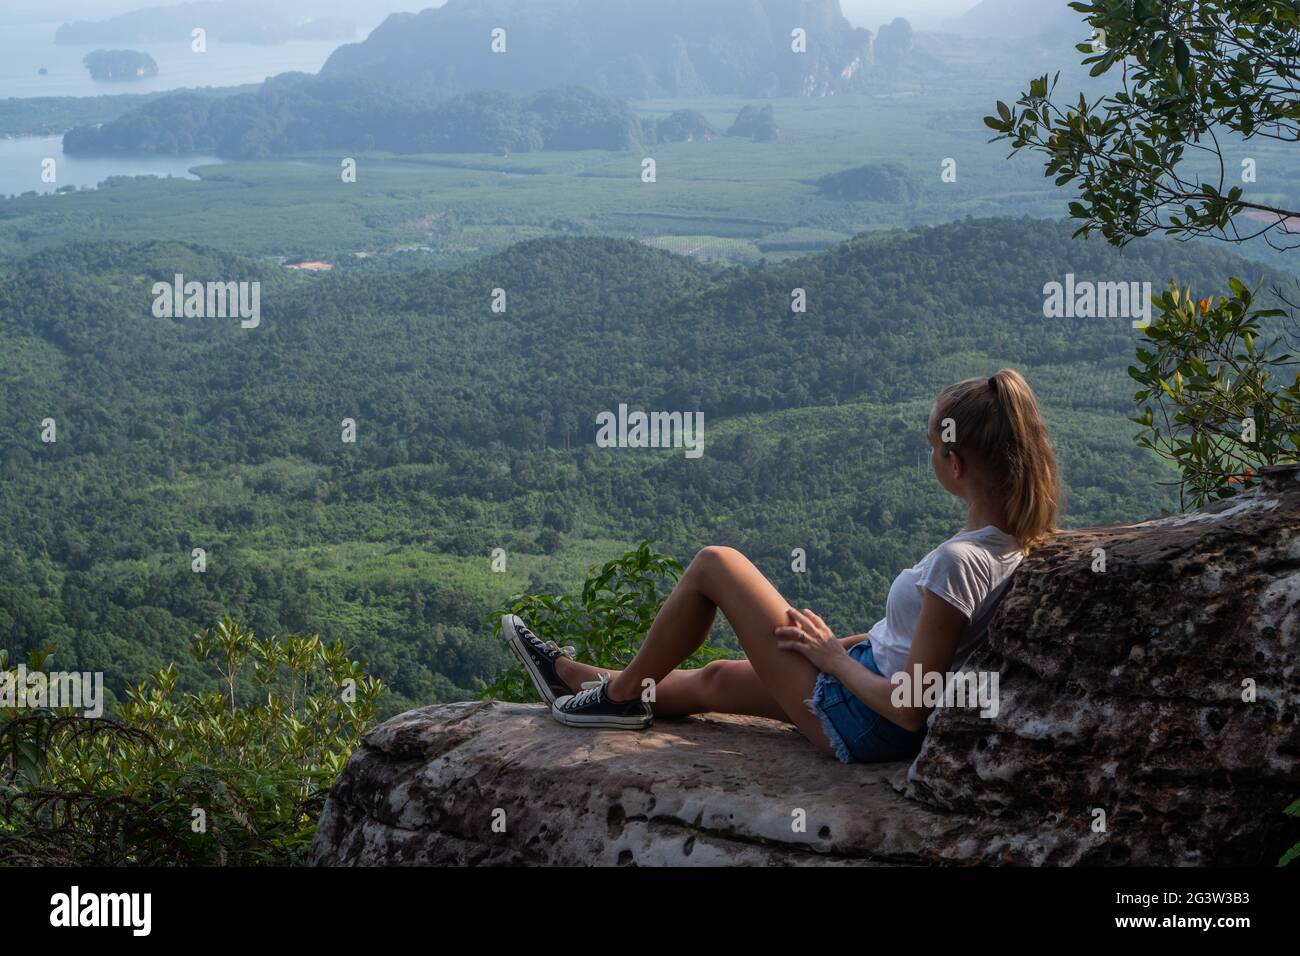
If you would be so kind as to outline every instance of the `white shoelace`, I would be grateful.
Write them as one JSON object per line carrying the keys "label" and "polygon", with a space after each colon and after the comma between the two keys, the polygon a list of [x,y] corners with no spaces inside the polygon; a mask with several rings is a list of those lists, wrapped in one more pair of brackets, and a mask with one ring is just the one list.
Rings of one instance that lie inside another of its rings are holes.
{"label": "white shoelace", "polygon": [[557,644],[554,640],[549,640],[544,643],[543,647],[547,650],[571,658],[576,654],[576,646],[571,645],[561,646]]}
{"label": "white shoelace", "polygon": [[598,680],[580,683],[582,690],[569,701],[568,708],[580,707],[592,702],[597,699],[611,677],[608,673],[601,673]]}

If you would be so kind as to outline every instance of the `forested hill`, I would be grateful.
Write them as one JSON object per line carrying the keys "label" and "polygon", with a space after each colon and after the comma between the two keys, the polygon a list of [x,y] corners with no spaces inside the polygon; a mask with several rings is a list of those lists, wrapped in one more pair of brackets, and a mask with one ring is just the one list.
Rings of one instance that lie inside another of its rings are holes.
{"label": "forested hill", "polygon": [[[924,231],[867,236],[812,257],[741,270],[713,270],[627,240],[546,238],[449,273],[307,276],[189,246],[93,244],[51,249],[0,273],[0,333],[6,346],[0,469],[0,627],[15,653],[54,641],[57,666],[104,669],[113,687],[184,654],[191,632],[228,612],[265,633],[315,631],[353,644],[398,691],[390,706],[464,697],[508,660],[481,619],[500,600],[523,589],[572,584],[586,567],[646,535],[684,558],[705,542],[732,543],[753,552],[778,585],[843,628],[865,629],[879,612],[891,577],[952,531],[960,512],[918,465],[932,396],[940,385],[1010,363],[1023,369],[1043,396],[1070,489],[1073,523],[1149,517],[1171,502],[1151,486],[1166,473],[1132,445],[1130,363],[1136,336],[1126,319],[1043,319],[1043,284],[1069,274],[1108,281],[1180,280],[1213,292],[1230,273],[1255,280],[1258,269],[1216,249],[1147,240],[1121,253],[1099,242],[1071,241],[1067,226],[1024,220],[966,222]],[[261,325],[244,330],[237,319],[156,319],[151,286],[180,272],[189,280],[261,280]],[[595,415],[619,407],[705,414],[705,453],[594,447]],[[807,549],[809,573],[789,573],[790,550]],[[510,555],[506,574],[489,569],[494,547]],[[791,312],[793,289],[806,290],[807,313]],[[341,441],[343,419],[356,420],[356,443]],[[206,550],[206,572],[191,571],[193,548]],[[47,418],[57,423],[57,442],[41,442]],[[492,312],[494,289],[505,290],[505,313]]]}
{"label": "forested hill", "polygon": [[678,134],[668,123],[636,118],[624,103],[582,87],[548,89],[523,97],[497,91],[483,91],[442,100],[407,93],[356,77],[323,79],[303,74],[286,74],[266,80],[256,91],[216,97],[195,90],[161,97],[107,123],[75,127],[66,134],[62,148],[69,154],[128,152],[170,154],[210,151],[227,158],[252,159],[324,149],[355,151],[378,149],[401,153],[532,151],[546,149],[624,149],[666,137],[684,138],[692,131],[687,123]]}
{"label": "forested hill", "polygon": [[[395,86],[435,91],[447,95],[488,88],[523,93],[562,83],[579,83],[632,99],[704,95],[783,96],[823,95],[869,89],[873,59],[872,32],[850,26],[836,0],[658,0],[450,0],[444,7],[391,16],[362,43],[342,45],[321,69],[324,76],[360,75]],[[807,33],[806,53],[792,51],[792,31],[798,27]],[[504,29],[504,53],[492,50],[492,32]]]}

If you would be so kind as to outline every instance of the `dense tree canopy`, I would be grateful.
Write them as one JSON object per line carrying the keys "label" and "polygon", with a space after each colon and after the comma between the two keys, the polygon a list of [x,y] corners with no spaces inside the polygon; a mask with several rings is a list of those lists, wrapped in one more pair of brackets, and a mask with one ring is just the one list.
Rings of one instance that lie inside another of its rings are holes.
{"label": "dense tree canopy", "polygon": [[[855,241],[811,257],[747,269],[713,270],[627,240],[553,239],[529,242],[451,273],[305,275],[183,244],[92,243],[49,249],[0,274],[0,329],[7,344],[0,494],[0,629],[15,654],[53,642],[56,666],[103,667],[116,690],[169,661],[184,661],[191,633],[227,613],[264,634],[315,632],[353,647],[394,690],[389,707],[469,696],[508,660],[483,629],[483,616],[512,591],[558,588],[642,537],[683,559],[711,541],[744,547],[777,582],[845,629],[867,628],[881,609],[890,578],[951,532],[958,508],[921,469],[929,404],[943,384],[1011,362],[1024,369],[1046,404],[1071,492],[1072,521],[1135,520],[1173,502],[1150,487],[1165,472],[1131,441],[1131,394],[1123,375],[1134,345],[1128,321],[1043,319],[1041,288],[1068,272],[1163,282],[1174,273],[1194,282],[1245,269],[1232,256],[1173,243],[1150,243],[1125,258],[1103,242],[1071,243],[1059,225],[1027,221],[975,222]],[[704,412],[705,455],[692,461],[676,450],[596,448],[595,415],[618,407]],[[153,318],[151,285],[186,278],[262,281],[262,325],[245,331],[237,320]],[[510,556],[507,575],[492,573],[490,553],[499,546]],[[809,573],[790,573],[793,548],[807,550]],[[357,443],[340,441],[343,418],[357,422]],[[204,686],[201,671],[182,668],[182,686]],[[793,289],[806,290],[807,312],[791,311]],[[491,311],[493,288],[506,290],[506,312]],[[40,440],[45,419],[57,422],[57,442]],[[206,550],[206,571],[194,573],[193,548]]]}

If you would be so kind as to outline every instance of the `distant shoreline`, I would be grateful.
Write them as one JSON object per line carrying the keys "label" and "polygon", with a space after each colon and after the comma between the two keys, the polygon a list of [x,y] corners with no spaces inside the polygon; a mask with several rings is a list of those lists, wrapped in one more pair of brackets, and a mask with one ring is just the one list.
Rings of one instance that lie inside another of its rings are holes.
{"label": "distant shoreline", "polygon": [[218,97],[248,92],[258,89],[258,83],[234,86],[180,87],[168,90],[143,93],[106,93],[82,96],[0,97],[0,139],[12,139],[33,136],[61,136],[76,126],[108,122],[161,97],[181,93],[196,93]]}

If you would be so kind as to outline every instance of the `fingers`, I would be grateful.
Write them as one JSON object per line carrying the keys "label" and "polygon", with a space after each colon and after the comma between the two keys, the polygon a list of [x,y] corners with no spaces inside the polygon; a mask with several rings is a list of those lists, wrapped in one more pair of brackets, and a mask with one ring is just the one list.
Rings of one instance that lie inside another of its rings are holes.
{"label": "fingers", "polygon": [[816,627],[805,613],[792,607],[787,610],[787,615],[797,625],[810,633],[816,633]]}
{"label": "fingers", "polygon": [[819,636],[829,636],[830,630],[821,618],[809,609],[800,611],[790,607],[787,611],[788,616],[807,632]]}
{"label": "fingers", "polygon": [[812,635],[800,626],[783,625],[775,627],[774,634],[778,638],[777,647],[783,650],[800,652],[807,658],[811,649],[809,639]]}

